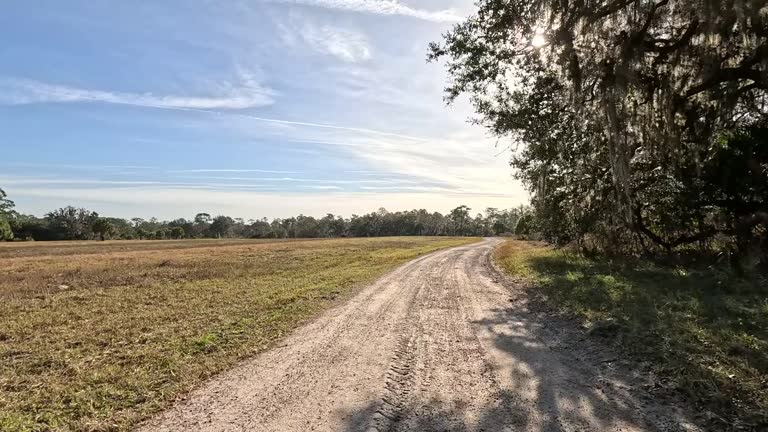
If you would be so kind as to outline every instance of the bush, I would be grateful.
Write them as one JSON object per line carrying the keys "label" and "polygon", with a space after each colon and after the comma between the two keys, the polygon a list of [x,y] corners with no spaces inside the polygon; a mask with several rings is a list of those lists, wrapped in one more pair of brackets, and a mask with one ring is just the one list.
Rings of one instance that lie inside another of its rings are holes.
{"label": "bush", "polygon": [[13,238],[13,233],[10,226],[9,222],[5,219],[1,217],[0,218],[0,241],[5,240],[12,240]]}
{"label": "bush", "polygon": [[534,221],[532,213],[528,213],[520,217],[516,225],[514,233],[519,236],[527,236],[531,235],[533,231]]}

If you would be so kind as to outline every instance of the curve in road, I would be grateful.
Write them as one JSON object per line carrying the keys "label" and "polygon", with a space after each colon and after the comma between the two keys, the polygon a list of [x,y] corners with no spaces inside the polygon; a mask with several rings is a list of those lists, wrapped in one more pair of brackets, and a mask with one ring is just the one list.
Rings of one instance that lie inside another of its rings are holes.
{"label": "curve in road", "polygon": [[513,431],[607,431],[684,430],[695,429],[674,410],[635,394],[622,373],[609,373],[598,362],[561,340],[563,332],[528,310],[523,294],[495,271],[488,258],[498,239],[488,239],[479,243],[431,253],[401,266],[361,291],[355,297],[294,332],[278,346],[213,379],[178,404],[143,425],[142,430],[151,431]]}

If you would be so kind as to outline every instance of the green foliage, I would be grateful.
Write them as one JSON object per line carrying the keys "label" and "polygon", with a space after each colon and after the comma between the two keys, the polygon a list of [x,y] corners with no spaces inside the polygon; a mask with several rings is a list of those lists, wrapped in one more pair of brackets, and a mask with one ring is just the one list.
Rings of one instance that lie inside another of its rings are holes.
{"label": "green foliage", "polygon": [[11,228],[11,226],[8,220],[6,220],[4,216],[0,216],[0,241],[5,240],[11,240],[14,238],[14,234]]}
{"label": "green foliage", "polygon": [[768,119],[764,101],[768,94],[768,16],[761,12],[760,2],[700,1],[561,2],[556,0],[479,0],[477,14],[456,25],[439,44],[431,44],[430,60],[446,58],[450,80],[446,96],[449,101],[467,93],[479,116],[476,121],[496,135],[520,144],[511,161],[518,177],[531,189],[538,229],[546,239],[561,244],[572,242],[625,252],[679,252],[694,248],[704,252],[736,252],[741,255],[766,254],[766,183]]}
{"label": "green foliage", "polygon": [[209,228],[209,237],[222,238],[231,237],[233,233],[233,228],[235,221],[231,217],[225,216],[216,216],[212,221]]}
{"label": "green foliage", "polygon": [[91,228],[93,233],[102,241],[114,234],[116,230],[114,226],[109,219],[105,218],[97,218],[93,223]]}
{"label": "green foliage", "polygon": [[7,198],[6,192],[0,187],[0,215],[8,215],[12,213],[15,206],[14,202]]}
{"label": "green foliage", "polygon": [[54,240],[55,236],[50,230],[45,219],[37,218],[31,215],[18,214],[13,215],[9,221],[16,238],[27,240],[25,239],[44,240]]}
{"label": "green foliage", "polygon": [[180,239],[184,237],[185,232],[183,227],[179,226],[174,226],[176,227],[171,228],[170,234],[171,238],[178,239]]}
{"label": "green foliage", "polygon": [[470,224],[470,219],[469,212],[471,209],[465,205],[462,205],[452,210],[449,214],[448,217],[452,223],[452,227],[453,235],[465,235],[469,228]]}
{"label": "green foliage", "polygon": [[132,225],[130,221],[122,218],[106,217],[105,220],[111,225],[112,229],[110,235],[111,238],[118,238],[123,239],[130,235],[130,236],[134,236],[134,230]]}
{"label": "green foliage", "polygon": [[11,240],[15,237],[11,227],[10,220],[15,214],[14,209],[13,211],[15,205],[13,201],[9,200],[4,190],[0,188],[0,241],[5,240]]}
{"label": "green foliage", "polygon": [[502,234],[506,232],[507,232],[507,227],[503,222],[499,221],[495,221],[493,224],[492,228],[493,234],[498,235]]}
{"label": "green foliage", "polygon": [[51,231],[54,235],[56,240],[84,240],[93,238],[93,232],[92,228],[94,224],[99,218],[98,214],[83,208],[77,208],[69,206],[52,211],[45,215],[46,222]]}
{"label": "green foliage", "polygon": [[534,230],[534,219],[532,213],[528,213],[520,217],[516,225],[514,233],[518,235],[525,236],[532,234]]}
{"label": "green foliage", "polygon": [[217,340],[220,338],[214,333],[209,332],[194,340],[193,343],[196,350],[202,352],[211,352],[215,350],[217,345]]}
{"label": "green foliage", "polygon": [[192,221],[182,218],[169,221],[154,219],[133,218],[129,220],[120,218],[101,217],[95,212],[86,209],[69,206],[47,213],[44,218],[18,214],[12,211],[13,203],[5,198],[4,192],[0,188],[0,209],[5,209],[8,214],[7,230],[3,223],[4,217],[0,212],[0,241],[7,236],[12,239],[11,229],[21,239],[47,240],[130,239],[144,239],[219,238],[305,238],[338,237],[421,236],[483,236],[504,234],[515,227],[520,217],[529,212],[528,208],[521,206],[517,208],[503,210],[488,208],[485,213],[471,217],[469,207],[461,205],[445,215],[437,212],[430,213],[423,209],[407,211],[390,212],[383,208],[371,213],[344,218],[330,213],[321,218],[303,215],[269,221],[265,218],[246,221],[242,219],[221,215],[212,218],[209,213],[197,213]]}
{"label": "green foliage", "polygon": [[425,210],[390,212],[382,208],[377,211],[362,215],[354,215],[350,218],[329,214],[321,218],[303,215],[269,221],[265,218],[247,221],[222,215],[212,218],[206,213],[198,213],[194,220],[178,219],[170,221],[160,221],[155,218],[147,220],[140,218],[125,219],[102,217],[89,210],[70,206],[50,212],[43,218],[14,213],[9,225],[19,238],[39,240],[138,239],[144,240],[194,238],[317,238],[344,237],[419,236],[483,236],[503,234],[515,227],[518,220],[529,209],[522,207],[505,210],[487,209],[486,215],[478,214],[472,219],[468,206],[459,206],[446,215],[436,212],[430,213]]}

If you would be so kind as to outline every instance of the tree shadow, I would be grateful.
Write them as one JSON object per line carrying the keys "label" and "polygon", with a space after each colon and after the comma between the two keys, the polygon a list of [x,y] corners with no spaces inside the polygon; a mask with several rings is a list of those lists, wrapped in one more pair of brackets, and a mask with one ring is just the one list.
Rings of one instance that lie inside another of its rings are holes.
{"label": "tree shadow", "polygon": [[431,393],[428,386],[416,387],[392,417],[381,420],[381,401],[372,401],[363,409],[340,414],[346,420],[344,431],[544,431],[660,430],[684,430],[685,420],[676,412],[645,398],[638,398],[631,389],[643,378],[616,367],[611,351],[591,343],[576,329],[568,330],[562,322],[552,322],[552,318],[529,310],[526,300],[518,300],[509,307],[489,311],[484,319],[471,322],[485,351],[486,360],[495,378],[496,385],[490,394],[480,395],[467,394],[451,400],[419,397]]}
{"label": "tree shadow", "polygon": [[727,270],[712,266],[686,267],[668,267],[632,261],[591,260],[565,254],[530,257],[530,266],[539,277],[540,283],[536,290],[542,296],[532,296],[532,301],[540,310],[553,309],[570,312],[580,320],[610,320],[616,325],[608,336],[616,349],[637,359],[647,361],[667,384],[665,390],[684,394],[688,399],[695,400],[716,416],[711,427],[728,428],[733,421],[745,429],[768,427],[768,416],[765,409],[768,404],[764,384],[768,371],[768,310],[764,307],[767,290],[759,281],[737,278]]}

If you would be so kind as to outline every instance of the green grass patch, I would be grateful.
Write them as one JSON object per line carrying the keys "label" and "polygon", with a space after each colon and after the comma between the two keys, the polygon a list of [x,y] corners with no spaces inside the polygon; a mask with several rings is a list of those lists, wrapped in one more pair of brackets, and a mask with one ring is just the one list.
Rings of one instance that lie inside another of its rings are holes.
{"label": "green grass patch", "polygon": [[589,325],[610,321],[617,330],[609,334],[625,352],[649,362],[656,372],[673,382],[675,387],[701,406],[725,419],[734,419],[746,427],[768,427],[768,311],[768,287],[764,278],[739,279],[727,269],[712,267],[668,267],[645,261],[622,261],[603,258],[589,259],[566,250],[549,248],[541,244],[517,241],[508,241],[495,250],[495,261],[507,272],[531,282],[529,286],[551,306],[581,318]]}
{"label": "green grass patch", "polygon": [[288,332],[382,274],[411,259],[438,249],[471,243],[478,239],[456,238],[380,238],[276,242],[250,241],[224,242],[190,241],[154,249],[146,242],[107,244],[99,254],[97,243],[84,243],[82,254],[61,252],[62,246],[77,250],[76,246],[53,244],[49,255],[42,243],[13,252],[9,247],[0,258],[0,431],[75,430],[128,430],[139,421],[165,407],[209,377],[266,348]]}

